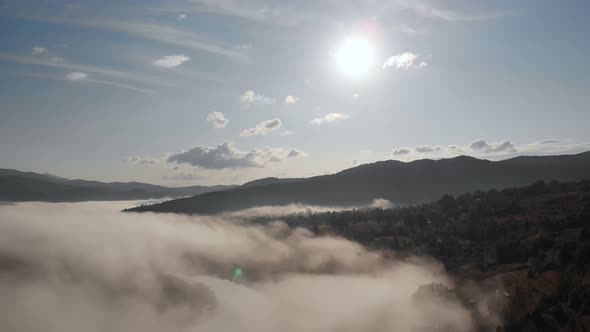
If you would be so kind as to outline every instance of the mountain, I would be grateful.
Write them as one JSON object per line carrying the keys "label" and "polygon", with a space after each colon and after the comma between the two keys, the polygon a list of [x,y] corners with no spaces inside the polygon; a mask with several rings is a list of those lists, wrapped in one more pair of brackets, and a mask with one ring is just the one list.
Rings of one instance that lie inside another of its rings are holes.
{"label": "mountain", "polygon": [[108,183],[76,179],[72,180],[52,175],[47,173],[43,174],[7,169],[0,169],[0,201],[46,201],[50,202],[108,200],[128,200],[171,197],[193,196],[213,191],[230,189],[236,186],[194,186],[174,188],[137,182],[114,182]]}
{"label": "mountain", "polygon": [[303,179],[299,178],[282,178],[284,179],[273,177],[269,177],[265,178],[259,179],[244,183],[241,187],[244,188],[260,186],[263,186],[273,184],[277,184],[290,183],[300,181]]}
{"label": "mountain", "polygon": [[398,205],[409,205],[433,201],[446,194],[457,195],[469,191],[496,189],[526,185],[539,180],[575,180],[590,179],[590,152],[573,155],[526,157],[518,157],[501,161],[492,161],[463,156],[449,159],[433,160],[426,159],[409,162],[403,162],[391,160],[362,165],[333,174],[301,179],[294,179],[284,182],[273,180],[266,184],[239,187],[224,191],[209,193],[126,210],[137,212],[147,211],[209,214],[258,206],[297,203],[330,206],[356,206],[369,204],[374,198],[385,198]]}

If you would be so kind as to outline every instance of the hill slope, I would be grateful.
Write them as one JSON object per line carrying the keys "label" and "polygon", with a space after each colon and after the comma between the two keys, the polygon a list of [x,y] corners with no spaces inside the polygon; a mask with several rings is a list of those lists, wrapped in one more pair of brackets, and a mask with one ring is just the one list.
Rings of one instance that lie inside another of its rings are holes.
{"label": "hill slope", "polygon": [[95,181],[77,180],[71,180],[47,174],[40,174],[32,172],[24,172],[8,169],[0,169],[0,201],[44,201],[51,202],[74,201],[109,200],[127,200],[172,197],[179,197],[197,195],[208,192],[232,188],[235,186],[194,186],[173,188],[137,182],[117,182],[107,183]]}
{"label": "hill slope", "polygon": [[463,156],[450,159],[434,160],[425,159],[406,163],[398,161],[383,161],[351,168],[332,175],[319,176],[295,181],[279,182],[251,187],[245,186],[221,192],[214,192],[148,206],[143,206],[127,210],[138,212],[146,211],[208,214],[257,206],[297,203],[332,206],[349,206],[369,204],[374,198],[384,198],[400,205],[416,204],[435,200],[446,194],[454,195],[477,190],[499,189],[516,186],[526,185],[539,180],[573,180],[590,179],[590,151],[575,155],[532,157],[520,157],[496,162]]}

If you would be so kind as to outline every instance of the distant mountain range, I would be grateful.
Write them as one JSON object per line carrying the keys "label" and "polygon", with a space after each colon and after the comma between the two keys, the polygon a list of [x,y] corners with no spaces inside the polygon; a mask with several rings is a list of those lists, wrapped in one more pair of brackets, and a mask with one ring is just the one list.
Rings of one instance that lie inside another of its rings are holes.
{"label": "distant mountain range", "polygon": [[192,196],[214,191],[230,189],[236,186],[193,186],[173,188],[137,182],[115,182],[107,183],[95,181],[79,180],[71,180],[46,173],[42,174],[31,172],[23,172],[11,169],[0,169],[0,201],[9,201],[13,202],[26,201],[38,201],[57,202],[82,201],[130,200],[170,197],[174,198],[188,196]]}
{"label": "distant mountain range", "polygon": [[330,206],[359,206],[369,204],[373,199],[384,198],[398,205],[408,205],[435,201],[445,194],[456,195],[470,191],[496,189],[526,185],[541,180],[549,181],[556,180],[564,181],[590,179],[590,152],[573,155],[549,156],[523,156],[501,161],[492,161],[463,156],[449,159],[433,160],[426,159],[409,162],[403,162],[390,160],[367,164],[345,170],[335,174],[301,179],[284,179],[271,178],[254,181],[232,189],[202,194],[192,197],[173,200],[158,204],[141,206],[126,211],[143,212],[143,211],[210,214],[258,206],[297,203]]}

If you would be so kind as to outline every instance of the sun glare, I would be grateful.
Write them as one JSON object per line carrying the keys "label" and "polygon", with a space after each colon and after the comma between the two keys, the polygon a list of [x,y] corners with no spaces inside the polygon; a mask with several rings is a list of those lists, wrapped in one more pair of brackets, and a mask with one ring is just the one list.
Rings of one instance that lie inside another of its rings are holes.
{"label": "sun glare", "polygon": [[375,58],[375,54],[373,46],[370,41],[364,38],[356,37],[345,39],[334,55],[335,56],[336,64],[341,72],[352,77],[359,77],[368,73],[370,69],[374,64]]}

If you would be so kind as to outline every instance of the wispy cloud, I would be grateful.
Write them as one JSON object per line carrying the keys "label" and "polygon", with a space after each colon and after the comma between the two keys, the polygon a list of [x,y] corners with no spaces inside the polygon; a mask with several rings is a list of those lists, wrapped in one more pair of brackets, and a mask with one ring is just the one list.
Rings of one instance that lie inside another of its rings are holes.
{"label": "wispy cloud", "polygon": [[488,11],[476,13],[469,13],[448,9],[437,7],[431,4],[428,4],[424,2],[414,1],[412,2],[404,2],[400,4],[400,8],[412,10],[418,15],[426,18],[435,19],[451,22],[468,22],[485,20],[496,19],[513,15],[516,13],[512,11]]}
{"label": "wispy cloud", "polygon": [[44,47],[38,46],[33,46],[32,49],[31,53],[34,55],[39,55],[44,53],[48,50]]}
{"label": "wispy cloud", "polygon": [[323,124],[328,123],[334,122],[346,119],[348,119],[350,116],[346,114],[342,113],[330,113],[322,117],[315,118],[310,121],[311,124],[314,125],[318,126]]}
{"label": "wispy cloud", "polygon": [[66,74],[60,75],[49,73],[45,73],[25,71],[15,71],[5,70],[3,71],[18,76],[34,78],[57,80],[60,81],[71,81],[89,83],[96,83],[129,90],[136,92],[148,94],[155,94],[155,91],[152,90],[123,83],[109,80],[92,78],[91,76],[86,73],[80,72],[71,72]]}
{"label": "wispy cloud", "polygon": [[154,61],[153,64],[158,67],[167,68],[174,68],[179,66],[190,59],[190,57],[183,55],[168,55]]}
{"label": "wispy cloud", "polygon": [[173,27],[151,22],[126,21],[111,19],[102,19],[74,18],[55,16],[30,16],[20,18],[57,24],[64,24],[96,29],[106,30],[118,32],[141,38],[158,42],[165,44],[184,47],[227,57],[239,58],[243,58],[243,54],[237,51],[230,45],[224,45],[223,43],[215,42],[203,35]]}
{"label": "wispy cloud", "polygon": [[66,75],[66,78],[71,81],[79,81],[88,78],[88,74],[81,72],[71,72]]}
{"label": "wispy cloud", "polygon": [[294,132],[291,130],[285,130],[281,132],[278,134],[281,136],[289,136],[294,135]]}
{"label": "wispy cloud", "polygon": [[60,61],[55,61],[48,59],[30,56],[22,56],[6,53],[0,51],[0,61],[29,65],[63,69],[70,71],[74,71],[97,74],[113,79],[125,80],[147,85],[154,85],[170,87],[172,84],[164,80],[160,77],[156,77],[119,70],[91,65],[74,63],[62,60]]}

